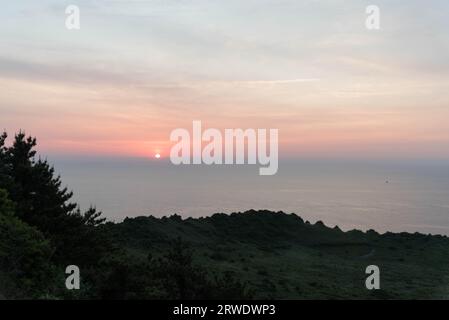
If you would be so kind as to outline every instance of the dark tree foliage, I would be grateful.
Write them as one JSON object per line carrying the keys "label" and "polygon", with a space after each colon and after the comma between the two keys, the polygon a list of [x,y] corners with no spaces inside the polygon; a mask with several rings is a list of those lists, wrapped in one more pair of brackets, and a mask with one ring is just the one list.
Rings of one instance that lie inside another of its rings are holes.
{"label": "dark tree foliage", "polygon": [[105,220],[95,208],[91,208],[85,213],[81,213],[77,204],[70,202],[73,193],[63,186],[60,177],[55,174],[55,170],[46,160],[36,159],[36,138],[28,137],[21,131],[15,136],[11,147],[6,145],[7,134],[3,133],[0,137],[0,187],[6,190],[15,207],[15,217],[36,230],[49,240],[51,247],[49,259],[56,267],[63,271],[68,264],[75,264],[84,270],[86,281],[92,281],[90,276],[96,273],[91,270],[96,268],[100,262],[112,249],[106,234],[97,230]]}
{"label": "dark tree foliage", "polygon": [[[2,136],[0,143],[0,154],[2,179],[0,186],[8,190],[11,200],[17,205],[16,212],[18,217],[26,223],[39,229],[44,235],[50,239],[55,249],[53,260],[58,263],[65,264],[76,263],[80,265],[92,265],[104,250],[100,250],[104,245],[96,235],[93,229],[105,220],[100,218],[101,213],[92,208],[82,215],[75,203],[69,202],[73,195],[66,187],[62,187],[60,176],[55,175],[54,169],[46,160],[36,159],[36,138],[26,137],[25,133],[19,132],[15,137],[11,147],[5,147],[6,132]],[[99,251],[92,253],[96,247]]]}
{"label": "dark tree foliage", "polygon": [[51,288],[51,280],[54,273],[54,269],[50,261],[52,250],[51,245],[37,229],[29,226],[18,219],[14,213],[14,205],[7,197],[7,192],[0,188],[0,289],[4,291],[0,293],[7,294],[11,297],[24,298],[38,298],[49,293]]}
{"label": "dark tree foliage", "polygon": [[122,299],[185,299],[189,300],[198,299],[250,299],[251,296],[245,286],[228,273],[224,275],[210,275],[207,270],[195,264],[192,252],[186,243],[178,239],[170,244],[167,253],[160,257],[154,259],[150,253],[146,262],[126,254],[113,256],[102,265],[102,270],[107,270],[98,278],[99,298],[111,300]]}
{"label": "dark tree foliage", "polygon": [[161,286],[160,291],[165,293],[165,299],[185,299],[189,300],[200,299],[250,299],[251,295],[248,291],[245,285],[234,279],[231,273],[227,273],[223,276],[219,275],[210,276],[206,270],[194,264],[193,253],[187,244],[178,238],[177,240],[173,241],[167,254],[152,264],[156,274],[155,278],[160,279]]}

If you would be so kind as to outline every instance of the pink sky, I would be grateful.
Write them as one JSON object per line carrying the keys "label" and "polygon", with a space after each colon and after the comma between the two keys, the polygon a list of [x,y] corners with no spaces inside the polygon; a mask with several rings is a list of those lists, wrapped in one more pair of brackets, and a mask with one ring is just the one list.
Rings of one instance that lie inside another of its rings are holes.
{"label": "pink sky", "polygon": [[[415,23],[423,9],[414,0],[406,14],[393,4],[382,1],[385,17],[382,30],[373,33],[364,28],[364,8],[357,5],[348,6],[344,14],[339,11],[340,1],[330,2],[317,1],[308,5],[287,1],[279,7],[264,1],[258,4],[258,11],[252,14],[251,2],[206,2],[187,8],[182,5],[138,4],[125,8],[119,3],[107,6],[82,6],[83,23],[80,31],[67,31],[62,23],[64,8],[51,1],[43,1],[30,15],[21,4],[9,4],[0,20],[0,112],[1,126],[11,133],[21,129],[38,138],[41,152],[47,154],[133,156],[153,157],[156,152],[167,157],[170,147],[169,134],[175,128],[191,128],[192,120],[201,120],[206,128],[279,128],[280,157],[374,157],[449,158],[449,64],[449,43],[444,34],[447,23],[438,13],[448,5],[443,1],[432,9],[426,8],[426,27],[418,28]],[[315,20],[324,9],[337,14]]]}

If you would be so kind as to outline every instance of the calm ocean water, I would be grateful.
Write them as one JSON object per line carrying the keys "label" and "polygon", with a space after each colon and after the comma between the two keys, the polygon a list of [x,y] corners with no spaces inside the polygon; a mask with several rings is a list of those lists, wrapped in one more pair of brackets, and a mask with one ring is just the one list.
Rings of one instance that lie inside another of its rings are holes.
{"label": "calm ocean water", "polygon": [[185,217],[207,216],[217,212],[229,213],[251,209],[266,209],[293,212],[312,222],[321,220],[330,226],[338,225],[344,230],[355,228],[365,230],[372,228],[379,231],[407,231],[449,235],[449,164],[368,162],[352,163],[340,161],[313,161],[281,162],[277,176],[258,176],[258,166],[173,166],[165,160],[156,161],[139,159],[119,160],[57,160],[51,159],[64,184],[74,191],[75,199],[84,209],[93,204],[112,221],[120,221],[126,217],[145,215],[163,216],[177,213]]}

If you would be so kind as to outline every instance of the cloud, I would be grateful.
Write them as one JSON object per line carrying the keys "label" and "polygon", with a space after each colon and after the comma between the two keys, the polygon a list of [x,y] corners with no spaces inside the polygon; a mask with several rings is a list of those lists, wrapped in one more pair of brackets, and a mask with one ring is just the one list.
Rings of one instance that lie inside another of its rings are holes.
{"label": "cloud", "polygon": [[23,79],[21,80],[48,82],[68,83],[80,85],[131,85],[134,83],[139,83],[141,80],[136,76],[131,73],[119,72],[113,72],[108,69],[88,68],[73,64],[46,64],[19,60],[8,58],[0,57],[0,78]]}

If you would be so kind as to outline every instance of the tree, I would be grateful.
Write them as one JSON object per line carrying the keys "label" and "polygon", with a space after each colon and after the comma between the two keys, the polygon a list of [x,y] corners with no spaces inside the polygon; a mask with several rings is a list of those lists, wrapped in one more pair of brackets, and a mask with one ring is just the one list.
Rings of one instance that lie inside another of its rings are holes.
{"label": "tree", "polygon": [[198,299],[250,299],[251,295],[246,288],[246,286],[234,278],[231,273],[225,273],[223,276],[218,274],[211,276],[207,270],[199,266],[194,264],[193,254],[188,245],[180,239],[176,239],[171,245],[169,250],[165,256],[152,265],[155,272],[154,279],[160,279],[161,289],[158,291],[166,294],[161,296],[166,299],[185,299],[189,300]]}
{"label": "tree", "polygon": [[2,177],[0,186],[8,190],[11,199],[16,205],[17,217],[26,223],[37,228],[50,240],[54,247],[53,261],[58,264],[73,264],[91,266],[97,263],[107,249],[107,241],[93,230],[105,221],[101,217],[101,212],[97,212],[95,208],[90,208],[85,214],[81,213],[76,203],[69,202],[73,195],[66,187],[62,187],[61,177],[55,174],[54,168],[45,160],[36,159],[36,138],[27,137],[23,131],[15,135],[12,147],[5,146],[7,134],[5,132],[0,138],[0,173]]}
{"label": "tree", "polygon": [[14,204],[8,199],[6,190],[0,189],[0,287],[8,298],[37,298],[42,296],[50,290],[54,269],[50,261],[52,250],[51,245],[37,229],[29,226],[18,219],[14,213]]}

